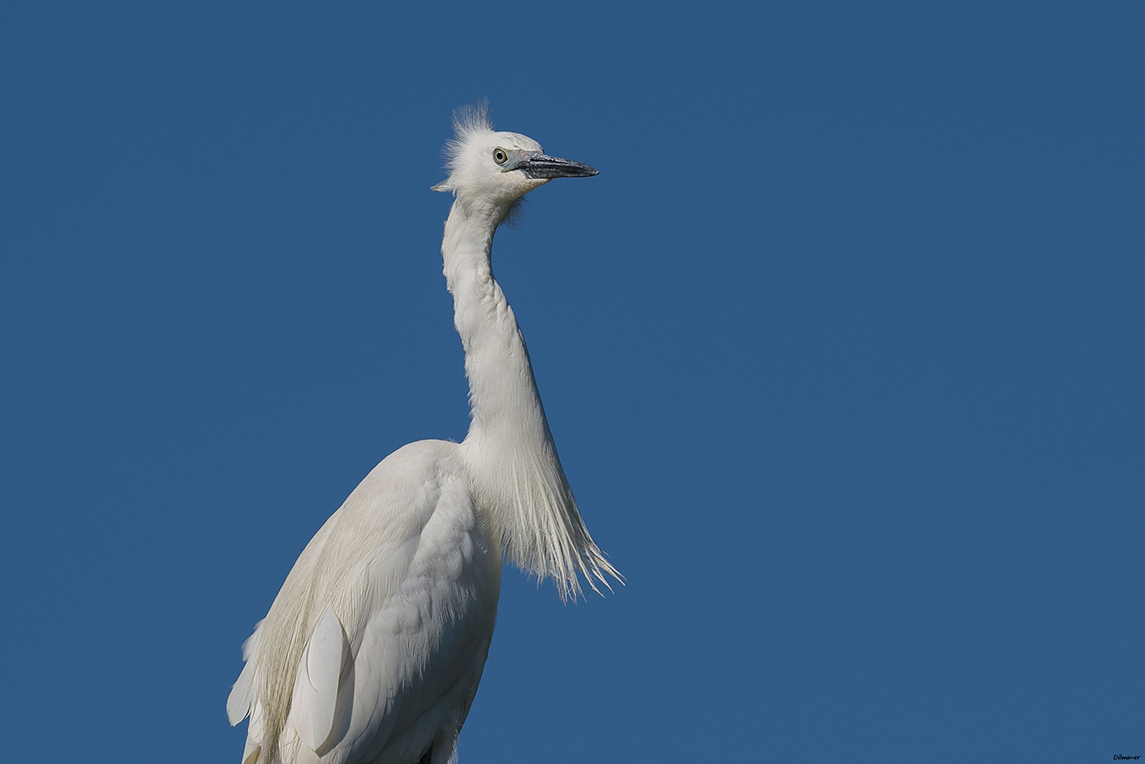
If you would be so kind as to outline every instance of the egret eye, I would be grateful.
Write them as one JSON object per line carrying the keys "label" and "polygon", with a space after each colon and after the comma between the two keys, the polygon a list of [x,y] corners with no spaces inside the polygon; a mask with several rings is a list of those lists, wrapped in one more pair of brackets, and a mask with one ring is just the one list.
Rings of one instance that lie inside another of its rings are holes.
{"label": "egret eye", "polygon": [[501,165],[506,164],[509,159],[508,155],[502,148],[496,148],[493,153],[493,158],[496,164]]}

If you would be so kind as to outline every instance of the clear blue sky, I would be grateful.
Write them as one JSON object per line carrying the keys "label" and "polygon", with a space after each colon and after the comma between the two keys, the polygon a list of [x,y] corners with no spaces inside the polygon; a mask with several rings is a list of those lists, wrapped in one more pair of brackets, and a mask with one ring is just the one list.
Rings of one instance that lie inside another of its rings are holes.
{"label": "clear blue sky", "polygon": [[466,386],[438,249],[449,198],[434,192],[453,108],[488,96],[496,123],[600,169],[599,178],[554,183],[534,194],[523,225],[498,233],[494,265],[525,332],[556,441],[592,534],[629,580],[615,595],[562,607],[554,589],[507,569],[497,635],[460,748],[462,762],[928,761],[1100,762],[1145,752],[1145,51],[1145,4],[879,3],[413,4],[11,3],[0,9],[0,606],[5,760],[238,762],[244,732],[227,726],[223,703],[240,667],[240,647],[311,535],[377,461],[410,440],[465,436]]}

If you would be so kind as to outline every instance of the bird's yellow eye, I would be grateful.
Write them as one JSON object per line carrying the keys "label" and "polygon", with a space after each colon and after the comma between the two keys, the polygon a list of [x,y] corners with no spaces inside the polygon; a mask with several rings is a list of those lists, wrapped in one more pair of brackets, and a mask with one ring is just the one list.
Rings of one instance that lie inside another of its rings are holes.
{"label": "bird's yellow eye", "polygon": [[496,148],[493,153],[493,158],[495,162],[499,165],[504,165],[508,161],[509,157],[507,153],[501,148]]}

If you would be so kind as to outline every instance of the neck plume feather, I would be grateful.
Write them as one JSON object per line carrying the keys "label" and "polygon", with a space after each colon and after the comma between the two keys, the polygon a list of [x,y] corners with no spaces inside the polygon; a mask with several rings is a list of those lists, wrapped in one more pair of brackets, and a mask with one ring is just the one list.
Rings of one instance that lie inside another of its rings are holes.
{"label": "neck plume feather", "polygon": [[457,198],[446,223],[442,249],[447,286],[454,299],[455,325],[462,341],[470,393],[471,425],[461,449],[479,500],[511,563],[539,576],[553,579],[563,600],[582,594],[578,573],[584,576],[592,590],[598,591],[597,582],[610,589],[606,576],[623,580],[591,538],[581,518],[550,433],[524,341],[512,310],[492,274],[491,250],[494,231],[504,217],[504,210],[472,206]]}

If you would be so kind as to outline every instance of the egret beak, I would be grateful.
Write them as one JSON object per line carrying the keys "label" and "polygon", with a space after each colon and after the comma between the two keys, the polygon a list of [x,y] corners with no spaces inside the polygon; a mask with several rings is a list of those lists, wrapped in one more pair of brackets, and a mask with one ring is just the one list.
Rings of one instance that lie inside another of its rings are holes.
{"label": "egret beak", "polygon": [[522,157],[513,169],[520,169],[529,179],[549,179],[565,177],[590,177],[599,174],[596,169],[586,164],[571,160],[548,156],[540,153],[532,153]]}

